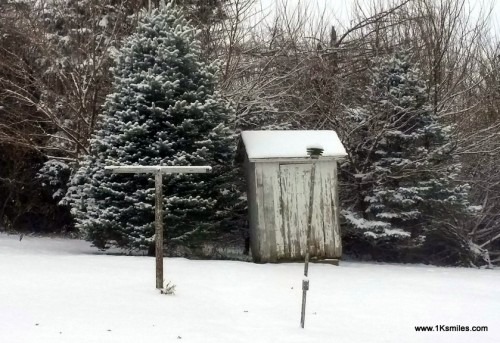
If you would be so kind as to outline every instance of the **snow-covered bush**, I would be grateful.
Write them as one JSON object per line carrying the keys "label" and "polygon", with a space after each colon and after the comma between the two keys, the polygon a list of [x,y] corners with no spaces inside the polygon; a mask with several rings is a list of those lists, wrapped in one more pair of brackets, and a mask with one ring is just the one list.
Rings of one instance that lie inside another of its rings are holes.
{"label": "snow-covered bush", "polygon": [[59,201],[64,197],[67,191],[67,184],[69,180],[71,173],[71,167],[67,163],[52,159],[45,162],[42,167],[39,171],[37,175],[37,179],[40,180],[42,187],[48,190],[52,194],[52,198]]}
{"label": "snow-covered bush", "polygon": [[214,171],[209,175],[191,174],[177,174],[166,176],[164,181],[166,240],[190,244],[210,233],[216,233],[220,228],[220,222],[228,216],[231,199],[237,195],[229,177],[233,170],[234,139],[227,125],[232,110],[216,90],[216,66],[199,60],[200,50],[195,31],[173,4],[169,3],[149,13],[142,11],[136,33],[126,39],[117,57],[114,72],[113,92],[108,96],[100,119],[101,124],[91,141],[91,151],[73,178],[67,196],[78,227],[97,246],[103,248],[114,245],[131,248],[147,249],[153,240],[154,226],[154,181],[151,175],[111,174],[104,171],[105,165],[161,165],[166,166],[211,165]]}

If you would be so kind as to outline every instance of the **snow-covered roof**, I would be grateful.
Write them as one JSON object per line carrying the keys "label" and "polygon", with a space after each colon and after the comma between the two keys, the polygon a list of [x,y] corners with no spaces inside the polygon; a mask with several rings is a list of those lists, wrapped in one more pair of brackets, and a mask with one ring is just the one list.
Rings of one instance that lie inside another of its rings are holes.
{"label": "snow-covered roof", "polygon": [[242,138],[249,160],[258,159],[283,158],[308,158],[307,148],[316,147],[321,147],[324,149],[322,157],[343,157],[347,155],[346,150],[334,130],[289,130],[285,131],[279,130],[271,130],[267,131],[242,131]]}

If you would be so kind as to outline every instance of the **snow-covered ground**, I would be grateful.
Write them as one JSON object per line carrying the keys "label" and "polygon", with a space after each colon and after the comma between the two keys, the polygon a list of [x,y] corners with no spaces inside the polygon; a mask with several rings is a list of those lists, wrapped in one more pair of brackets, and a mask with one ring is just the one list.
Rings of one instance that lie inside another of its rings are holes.
{"label": "snow-covered ground", "polygon": [[[308,294],[306,329],[299,328],[303,264],[258,264],[227,261],[193,261],[180,258],[165,259],[165,279],[177,285],[174,296],[161,295],[155,290],[154,259],[150,257],[104,255],[96,253],[85,241],[26,237],[20,242],[19,237],[0,234],[0,343],[111,342],[215,342],[219,343],[312,342],[500,342],[500,271],[437,267],[344,262],[339,267],[313,264],[310,268],[311,289]],[[416,325],[488,326],[488,332],[415,332]]]}

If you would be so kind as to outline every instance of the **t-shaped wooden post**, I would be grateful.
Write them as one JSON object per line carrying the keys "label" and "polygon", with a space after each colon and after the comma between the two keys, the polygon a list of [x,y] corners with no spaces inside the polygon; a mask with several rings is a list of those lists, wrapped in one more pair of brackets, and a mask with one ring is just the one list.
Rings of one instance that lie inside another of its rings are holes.
{"label": "t-shaped wooden post", "polygon": [[105,169],[113,172],[114,173],[138,173],[155,174],[155,245],[156,267],[156,289],[163,289],[163,258],[164,254],[163,249],[163,203],[162,180],[163,174],[190,173],[209,173],[213,169],[209,166],[106,166]]}

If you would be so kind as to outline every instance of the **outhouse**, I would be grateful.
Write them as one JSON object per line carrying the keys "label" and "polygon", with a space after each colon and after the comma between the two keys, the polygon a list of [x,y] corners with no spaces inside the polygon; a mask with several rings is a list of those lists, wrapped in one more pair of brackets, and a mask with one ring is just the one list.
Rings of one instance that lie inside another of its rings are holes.
{"label": "outhouse", "polygon": [[301,259],[305,256],[311,170],[312,161],[307,152],[307,146],[320,145],[325,151],[316,163],[314,198],[312,208],[311,257],[322,259],[340,258],[342,250],[339,222],[338,186],[337,175],[337,162],[347,155],[345,150],[335,131],[327,130],[313,130],[309,131],[242,131],[242,148],[244,152],[244,165],[247,181],[247,191],[249,214],[250,246],[254,262],[272,262],[296,260]]}

